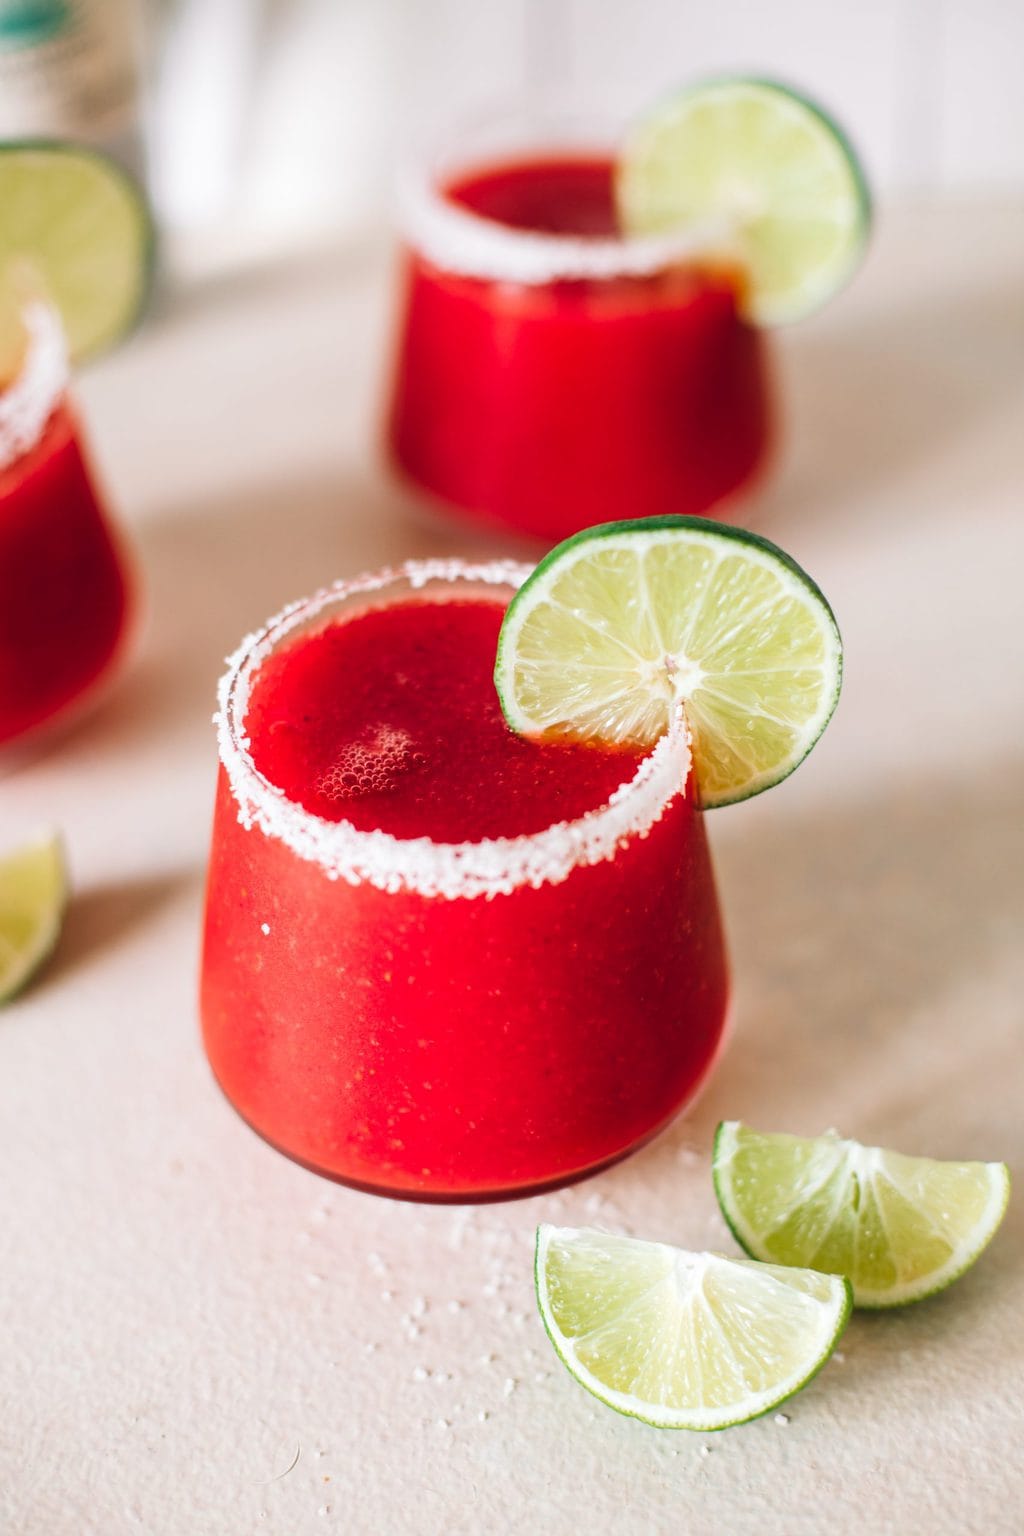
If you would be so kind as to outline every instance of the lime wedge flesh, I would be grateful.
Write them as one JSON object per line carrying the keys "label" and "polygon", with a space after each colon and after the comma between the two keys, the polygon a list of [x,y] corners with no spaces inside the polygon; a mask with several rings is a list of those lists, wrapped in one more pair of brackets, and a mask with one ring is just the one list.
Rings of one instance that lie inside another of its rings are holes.
{"label": "lime wedge flesh", "polygon": [[52,952],[60,935],[67,898],[67,878],[61,842],[58,835],[50,832],[0,859],[0,1005],[6,1003],[30,981]]}
{"label": "lime wedge flesh", "polygon": [[741,1423],[770,1410],[802,1387],[830,1356],[846,1324],[851,1304],[848,1283],[842,1278],[672,1247],[592,1230],[540,1226],[537,1235],[535,1276],[540,1315],[559,1357],[578,1382],[611,1408],[659,1427],[710,1431]]}
{"label": "lime wedge flesh", "polygon": [[109,347],[134,324],[144,305],[150,282],[154,243],[153,227],[144,195],[127,173],[107,158],[83,147],[54,143],[0,145],[0,380],[16,374],[23,342],[18,311],[24,300],[24,275],[60,313],[73,363]]}
{"label": "lime wedge flesh", "polygon": [[840,130],[821,109],[779,83],[752,79],[722,79],[699,85],[660,103],[628,136],[620,158],[617,191],[620,220],[629,234],[650,235],[687,227],[724,231],[722,253],[738,260],[748,280],[743,302],[748,317],[758,324],[772,325],[797,319],[819,307],[847,281],[861,258],[870,225],[870,198],[856,155]]}
{"label": "lime wedge flesh", "polygon": [[943,1161],[908,1156],[841,1138],[833,1132],[814,1138],[759,1133],[737,1122],[722,1122],[716,1134],[713,1167],[715,1188],[722,1211],[741,1246],[756,1259],[849,1276],[856,1306],[868,1308],[896,1307],[943,1290],[973,1264],[1002,1221],[1009,1195],[1009,1176],[1005,1164]]}
{"label": "lime wedge flesh", "polygon": [[818,739],[836,704],[841,680],[841,639],[831,610],[815,584],[780,549],[753,534],[702,519],[674,517],[598,525],[565,542],[545,558],[512,599],[499,636],[495,682],[506,718],[513,731],[530,736],[556,735],[651,746],[666,730],[680,702],[688,715],[702,805],[709,807],[744,799],[776,783],[794,769]]}

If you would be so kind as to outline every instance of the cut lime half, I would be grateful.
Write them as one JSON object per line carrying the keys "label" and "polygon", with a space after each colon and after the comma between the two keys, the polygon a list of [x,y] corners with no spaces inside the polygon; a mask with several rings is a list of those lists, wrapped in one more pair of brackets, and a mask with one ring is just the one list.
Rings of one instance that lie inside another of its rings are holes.
{"label": "cut lime half", "polygon": [[26,285],[55,306],[61,316],[72,361],[76,362],[111,346],[136,322],[147,296],[153,260],[154,230],[145,199],[137,184],[117,164],[90,149],[59,142],[0,143],[0,381],[16,375],[23,346],[19,310],[24,301]]}
{"label": "cut lime half", "polygon": [[620,159],[616,191],[621,221],[629,234],[650,235],[688,227],[724,231],[722,253],[738,261],[746,274],[745,312],[756,324],[773,325],[801,318],[829,299],[850,278],[862,255],[870,225],[870,197],[855,153],[840,129],[822,109],[778,82],[754,79],[721,79],[698,85],[662,102],[629,132]]}
{"label": "cut lime half", "polygon": [[814,1138],[759,1133],[737,1122],[722,1122],[716,1133],[713,1162],[714,1187],[724,1216],[741,1246],[756,1259],[849,1276],[857,1307],[888,1308],[919,1300],[947,1287],[975,1262],[1003,1219],[1009,1196],[1009,1173],[1004,1163],[954,1162],[907,1156],[841,1138],[833,1132]]}
{"label": "cut lime half", "polygon": [[821,591],[791,559],[768,541],[733,527],[696,518],[670,517],[597,525],[552,550],[513,597],[499,635],[495,681],[506,719],[516,733],[538,737],[553,735],[650,746],[667,730],[674,710],[684,704],[693,735],[693,751],[702,804],[707,808],[747,798],[785,778],[811,750],[835,708],[841,681],[841,644],[837,624]]}
{"label": "cut lime half", "polygon": [[676,1248],[588,1229],[545,1227],[538,1228],[535,1265],[536,1290],[542,1320],[558,1355],[578,1382],[610,1407],[658,1427],[711,1431],[742,1423],[769,1411],[801,1388],[829,1358],[849,1318],[851,1301],[848,1283],[842,1278]]}
{"label": "cut lime half", "polygon": [[0,1006],[7,1002],[26,986],[52,953],[60,934],[67,901],[68,883],[61,839],[57,833],[49,832],[0,858]]}

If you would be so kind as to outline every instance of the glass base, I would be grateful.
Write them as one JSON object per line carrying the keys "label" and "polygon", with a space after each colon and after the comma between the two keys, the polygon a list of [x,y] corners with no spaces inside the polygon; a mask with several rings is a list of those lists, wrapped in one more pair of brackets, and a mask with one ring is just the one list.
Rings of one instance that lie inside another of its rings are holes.
{"label": "glass base", "polygon": [[80,692],[53,713],[22,732],[0,743],[0,779],[19,773],[57,749],[95,714],[99,712],[110,696],[119,686],[130,664],[138,639],[138,615],[132,611],[116,646],[100,673]]}
{"label": "glass base", "polygon": [[403,1188],[345,1177],[305,1159],[275,1141],[239,1110],[213,1071],[210,1075],[232,1111],[263,1143],[307,1171],[337,1185],[363,1193],[406,1203],[453,1206],[503,1203],[549,1193],[566,1188],[598,1175],[622,1162],[654,1141],[694,1107],[703,1094],[732,1035],[733,1011],[731,1003],[727,1010],[713,1056],[693,1093],[647,1133],[615,1153],[597,1162],[547,1179],[509,1188],[452,1191]]}

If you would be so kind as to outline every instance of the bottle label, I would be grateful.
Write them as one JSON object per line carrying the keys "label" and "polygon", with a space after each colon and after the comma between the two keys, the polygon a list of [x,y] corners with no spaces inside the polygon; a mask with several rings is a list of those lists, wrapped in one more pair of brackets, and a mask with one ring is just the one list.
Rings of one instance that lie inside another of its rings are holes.
{"label": "bottle label", "polygon": [[138,38],[135,0],[0,0],[0,138],[56,137],[105,145],[131,132],[136,123],[138,102]]}

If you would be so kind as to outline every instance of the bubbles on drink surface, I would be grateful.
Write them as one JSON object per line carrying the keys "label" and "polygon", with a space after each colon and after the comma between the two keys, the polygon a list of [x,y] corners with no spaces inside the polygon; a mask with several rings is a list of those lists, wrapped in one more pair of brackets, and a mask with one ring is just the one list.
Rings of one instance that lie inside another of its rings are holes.
{"label": "bubbles on drink surface", "polygon": [[344,802],[372,795],[380,795],[396,792],[401,778],[426,762],[426,755],[415,748],[410,732],[382,723],[355,740],[344,744],[332,763],[321,775],[316,786],[316,794],[332,802]]}

